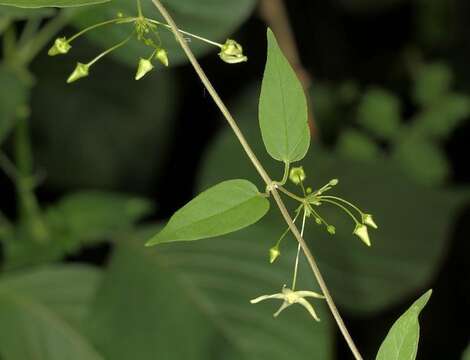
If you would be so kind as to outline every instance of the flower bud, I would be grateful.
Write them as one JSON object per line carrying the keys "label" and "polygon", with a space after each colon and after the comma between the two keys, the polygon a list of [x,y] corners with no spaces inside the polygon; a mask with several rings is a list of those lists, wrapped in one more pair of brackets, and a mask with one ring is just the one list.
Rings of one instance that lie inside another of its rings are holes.
{"label": "flower bud", "polygon": [[362,216],[362,220],[363,224],[364,224],[371,227],[375,229],[378,229],[378,227],[373,218],[371,214],[363,214]]}
{"label": "flower bud", "polygon": [[328,225],[327,228],[328,233],[332,235],[335,235],[336,231],[336,228],[334,226],[330,225]]}
{"label": "flower bud", "polygon": [[164,66],[168,67],[169,65],[169,63],[168,54],[166,50],[162,48],[160,48],[156,53],[155,58],[159,60]]}
{"label": "flower bud", "polygon": [[359,237],[367,246],[371,246],[370,238],[369,238],[367,226],[363,224],[357,224],[353,234]]}
{"label": "flower bud", "polygon": [[281,254],[279,248],[277,244],[276,246],[272,247],[269,251],[269,259],[270,263],[274,263],[276,260],[280,255]]}
{"label": "flower bud", "polygon": [[71,83],[76,81],[89,75],[89,67],[91,67],[87,64],[77,63],[77,66],[67,80],[67,83]]}
{"label": "flower bud", "polygon": [[49,49],[48,54],[50,56],[54,56],[62,54],[67,54],[71,48],[72,47],[64,36],[56,39],[53,46]]}
{"label": "flower bud", "polygon": [[135,77],[135,80],[139,80],[143,78],[147,73],[151,71],[154,67],[150,60],[142,58],[140,58],[137,70]]}
{"label": "flower bud", "polygon": [[306,179],[306,175],[304,171],[303,167],[295,167],[290,170],[289,178],[291,181],[292,182],[297,185],[299,184]]}
{"label": "flower bud", "polygon": [[329,185],[332,186],[336,186],[339,182],[339,180],[337,179],[332,179],[331,181],[330,179]]}
{"label": "flower bud", "polygon": [[245,62],[249,59],[243,55],[243,50],[242,46],[235,41],[230,39],[228,39],[222,47],[221,51],[218,55],[223,61],[230,64],[234,64],[244,62]]}

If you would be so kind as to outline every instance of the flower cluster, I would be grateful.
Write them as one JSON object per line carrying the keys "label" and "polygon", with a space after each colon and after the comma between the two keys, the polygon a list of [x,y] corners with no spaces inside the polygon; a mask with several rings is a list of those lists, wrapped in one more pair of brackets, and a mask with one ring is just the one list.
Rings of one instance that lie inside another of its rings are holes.
{"label": "flower cluster", "polygon": [[[155,68],[153,61],[155,60],[167,68],[170,64],[168,51],[163,47],[159,32],[159,28],[163,28],[167,30],[171,30],[171,26],[156,20],[148,18],[143,15],[142,7],[139,0],[137,0],[137,5],[138,15],[134,17],[126,17],[121,13],[117,14],[116,18],[93,25],[81,31],[69,38],[65,37],[60,37],[56,39],[48,52],[48,56],[54,56],[67,54],[72,48],[72,42],[82,35],[92,30],[108,25],[114,25],[131,24],[132,28],[128,37],[119,43],[106,50],[87,63],[78,62],[74,70],[67,80],[68,83],[72,83],[89,75],[92,66],[105,56],[124,46],[133,39],[140,42],[150,49],[150,56],[139,57],[135,79],[140,80]],[[183,34],[220,48],[219,57],[225,62],[231,64],[246,62],[247,58],[243,53],[243,47],[234,40],[228,39],[225,44],[220,44],[182,30],[178,30]]]}

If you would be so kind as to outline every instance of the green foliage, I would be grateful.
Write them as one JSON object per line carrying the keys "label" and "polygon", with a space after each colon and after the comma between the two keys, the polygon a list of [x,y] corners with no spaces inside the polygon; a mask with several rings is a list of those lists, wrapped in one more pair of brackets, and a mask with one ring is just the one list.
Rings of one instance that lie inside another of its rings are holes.
{"label": "green foliage", "polygon": [[361,125],[372,134],[386,140],[392,140],[397,136],[400,129],[401,117],[401,104],[399,99],[393,94],[383,89],[377,88],[370,88],[364,95],[358,107],[358,123]]}
{"label": "green foliage", "polygon": [[415,360],[417,355],[419,339],[419,323],[418,318],[421,312],[426,305],[432,293],[432,290],[430,290],[421,297],[395,322],[381,346],[377,355],[376,360]]}
{"label": "green foliage", "polygon": [[470,345],[466,350],[463,355],[462,360],[470,360]]}
{"label": "green foliage", "polygon": [[4,5],[17,7],[24,8],[32,8],[55,7],[76,7],[90,5],[105,3],[111,0],[0,0],[0,5]]}
{"label": "green foliage", "polygon": [[445,182],[450,172],[450,166],[442,150],[432,142],[424,140],[421,138],[416,138],[411,135],[400,140],[393,153],[393,159],[399,163],[406,174],[412,179],[416,180],[425,185],[432,186],[437,186]]}
{"label": "green foliage", "polygon": [[212,187],[199,195],[174,214],[164,229],[148,242],[149,246],[167,242],[195,240],[222,235],[244,228],[256,222],[264,216],[269,209],[269,201],[257,190],[256,186],[246,180],[229,180]]}
{"label": "green foliage", "polygon": [[[224,42],[226,37],[234,31],[240,23],[248,17],[256,4],[256,0],[241,0],[236,2],[229,0],[192,0],[183,2],[179,0],[166,0],[165,5],[171,8],[171,12],[178,24],[184,24],[183,30],[188,30],[199,35]],[[119,11],[127,16],[134,16],[138,14],[134,1],[122,0],[113,0],[109,5],[98,7],[84,12],[74,19],[74,23],[78,28],[82,29],[100,22],[114,18]],[[101,46],[108,48],[110,44],[117,43],[127,37],[133,31],[128,25],[123,25],[88,33],[88,37]],[[162,44],[167,51],[172,66],[187,62],[186,58],[170,31],[162,27],[157,27]],[[134,41],[128,44],[125,51],[113,53],[113,56],[127,64],[134,67],[140,57],[146,57],[150,55],[149,50],[142,43]],[[214,48],[198,40],[191,43],[191,47],[197,56],[204,55]],[[144,15],[154,18],[158,15],[152,1],[141,1]]]}
{"label": "green foliage", "polygon": [[43,218],[47,231],[47,242],[38,242],[31,238],[26,228],[19,223],[14,234],[4,239],[6,257],[4,267],[12,268],[61,259],[65,255],[73,253],[85,245],[103,241],[131,230],[134,224],[141,218],[149,213],[152,208],[149,202],[138,198],[117,194],[103,192],[91,191],[67,195],[56,204],[45,210]]}
{"label": "green foliage", "polygon": [[31,9],[27,9],[10,6],[0,6],[0,17],[6,17],[10,19],[21,20],[32,18],[35,18],[51,16],[54,14],[54,10],[49,8]]}
{"label": "green foliage", "polygon": [[96,351],[80,331],[88,308],[92,300],[100,278],[98,271],[90,267],[82,266],[54,266],[5,276],[0,279],[0,356],[4,359],[27,360],[33,359],[42,360],[62,360],[66,358],[73,360],[104,360]]}
{"label": "green foliage", "polygon": [[[263,359],[282,360],[287,359],[302,360],[315,355],[324,360],[332,360],[332,325],[323,304],[318,307],[322,322],[314,325],[300,307],[286,310],[280,318],[273,319],[271,315],[277,306],[269,303],[253,306],[248,300],[260,294],[279,290],[279,285],[286,281],[292,263],[282,263],[275,267],[270,265],[266,257],[266,250],[270,242],[269,234],[253,226],[225,237],[220,240],[202,240],[191,244],[175,243],[159,247],[156,252],[143,249],[141,241],[156,230],[148,229],[137,235],[135,242],[121,244],[114,256],[90,317],[93,326],[92,337],[100,350],[110,358],[118,360],[133,357],[144,360],[158,358],[181,359],[187,356],[192,359],[209,359],[208,340],[212,345],[210,353],[214,359],[235,359],[250,360]],[[301,286],[308,284],[313,280],[301,279]],[[296,252],[292,251],[287,256],[293,258]],[[183,338],[186,346],[180,346]]]}
{"label": "green foliage", "polygon": [[[332,177],[340,179],[337,190],[341,197],[353,199],[374,212],[374,217],[380,225],[380,230],[374,236],[374,245],[366,251],[359,242],[354,241],[350,222],[345,220],[339,212],[322,209],[331,223],[336,224],[336,234],[333,240],[321,227],[307,223],[306,238],[310,243],[336,301],[344,308],[355,313],[373,313],[400,302],[411,293],[428,284],[445,255],[448,237],[451,231],[455,214],[468,198],[464,193],[429,189],[416,185],[393,161],[385,159],[379,162],[359,162],[328,152],[317,146],[310,151],[303,164],[306,173],[311,176],[310,182],[318,187],[328,182]],[[227,129],[217,140],[208,153],[200,180],[201,188],[225,178],[243,174],[256,178],[256,173],[245,160],[244,155],[237,151],[239,145]],[[256,107],[252,95],[255,91],[246,91],[240,102],[242,107],[234,106],[236,118],[241,120],[242,129],[258,155],[263,153],[263,146],[257,142],[256,124],[251,121],[251,115]],[[274,212],[253,227],[262,233],[270,234],[272,245],[284,229],[279,223],[279,217]],[[279,173],[278,164],[267,156],[260,156],[260,160],[271,174]]]}
{"label": "green foliage", "polygon": [[370,161],[374,161],[382,155],[381,150],[373,140],[363,133],[359,131],[349,129],[342,132],[338,140],[337,149],[338,153],[357,160]]}
{"label": "green foliage", "polygon": [[13,72],[4,65],[0,65],[0,82],[3,86],[0,86],[0,144],[4,141],[13,127],[17,118],[21,113],[29,96],[29,89],[25,82],[20,79],[17,74]]}
{"label": "green foliage", "polygon": [[306,98],[302,86],[290,64],[283,54],[272,31],[268,28],[268,51],[266,68],[264,74],[259,105],[259,118],[262,135],[267,151],[274,159],[288,163],[298,161],[305,157],[310,143],[310,133],[308,125],[308,114]]}
{"label": "green foliage", "polygon": [[450,68],[445,63],[431,63],[419,67],[416,73],[413,91],[413,97],[416,103],[422,106],[427,106],[431,105],[449,92],[453,84],[454,76]]}

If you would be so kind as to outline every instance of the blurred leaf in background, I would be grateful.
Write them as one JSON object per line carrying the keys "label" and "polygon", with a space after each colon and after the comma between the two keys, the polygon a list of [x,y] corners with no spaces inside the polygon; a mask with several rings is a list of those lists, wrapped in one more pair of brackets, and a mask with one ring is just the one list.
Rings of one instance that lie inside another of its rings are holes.
{"label": "blurred leaf in background", "polygon": [[[256,4],[256,0],[239,0],[235,2],[230,0],[190,0],[186,1],[174,0],[165,0],[165,5],[174,17],[177,24],[185,24],[182,29],[206,38],[223,43],[226,39],[252,12]],[[126,0],[113,0],[111,5],[92,9],[81,14],[73,23],[81,29],[99,22],[114,18],[117,13],[122,13],[126,16],[136,16],[137,10],[135,2]],[[132,28],[127,25],[123,25],[102,29],[89,33],[89,38],[105,48],[124,39],[132,32]],[[177,65],[187,62],[187,60],[170,31],[161,26],[158,29],[163,46],[168,52],[171,65]],[[137,66],[138,58],[148,56],[149,49],[136,41],[126,44],[126,51],[116,53],[114,56],[131,66]],[[190,40],[192,49],[197,56],[202,56],[215,48],[196,40]],[[144,1],[142,5],[145,16],[162,20],[151,1]]]}
{"label": "blurred leaf in background", "polygon": [[40,360],[100,360],[104,359],[82,333],[85,318],[90,304],[95,294],[100,278],[100,272],[94,268],[82,265],[59,265],[50,267],[39,268],[0,277],[0,356],[4,359],[27,360],[35,359]]}
{"label": "blurred leaf in background", "polygon": [[4,239],[5,251],[5,261],[3,265],[5,269],[15,268],[23,266],[58,260],[77,251],[82,247],[109,240],[114,237],[132,230],[134,224],[153,209],[148,201],[138,198],[121,194],[92,191],[87,192],[83,192],[66,195],[56,204],[46,209],[44,213],[44,220],[48,233],[47,241],[41,243],[29,238],[27,230],[18,224],[15,234]]}
{"label": "blurred leaf in background", "polygon": [[36,8],[59,7],[74,7],[92,5],[109,2],[111,0],[0,0],[0,5],[5,5],[17,7],[22,8]]}
{"label": "blurred leaf in background", "polygon": [[217,239],[203,240],[189,244],[185,243],[162,245],[149,251],[143,248],[143,243],[156,232],[157,228],[144,229],[132,242],[118,244],[89,319],[89,330],[94,343],[108,357],[116,360],[134,358],[142,360],[155,358],[155,354],[166,359],[247,359],[251,360],[268,358],[277,360],[290,359],[301,360],[315,355],[322,359],[332,359],[332,332],[330,320],[325,307],[320,308],[322,322],[318,324],[305,316],[301,309],[291,309],[275,320],[271,315],[275,310],[271,304],[256,306],[249,303],[250,299],[262,293],[277,290],[290,274],[290,265],[271,267],[268,261],[266,249],[270,242],[269,234],[262,230],[252,227]]}

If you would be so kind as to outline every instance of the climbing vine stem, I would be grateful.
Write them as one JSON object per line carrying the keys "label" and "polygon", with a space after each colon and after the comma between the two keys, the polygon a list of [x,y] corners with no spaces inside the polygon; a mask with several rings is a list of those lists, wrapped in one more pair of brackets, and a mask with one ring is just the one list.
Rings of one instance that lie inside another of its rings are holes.
{"label": "climbing vine stem", "polygon": [[268,187],[283,217],[297,240],[305,255],[317,281],[322,291],[331,312],[340,330],[356,360],[361,360],[363,359],[352,338],[337,308],[325,282],[314,257],[293,221],[280,195],[275,186],[272,186],[273,182],[251,148],[230,112],[220,97],[202,68],[180,32],[178,27],[172,17],[163,5],[160,0],[151,0],[166,21],[171,27],[173,33],[192,65],[198,76],[210,95],[229,124],[247,155],[261,177]]}

